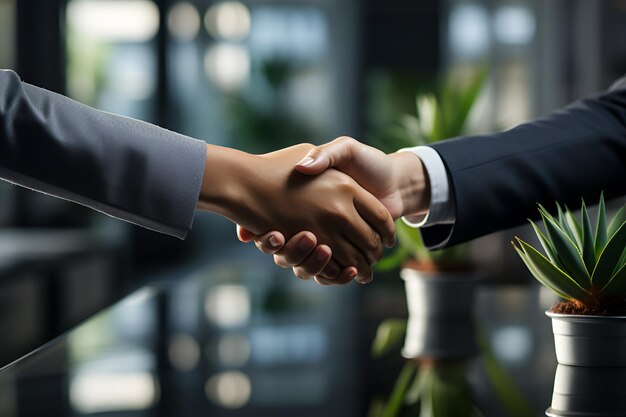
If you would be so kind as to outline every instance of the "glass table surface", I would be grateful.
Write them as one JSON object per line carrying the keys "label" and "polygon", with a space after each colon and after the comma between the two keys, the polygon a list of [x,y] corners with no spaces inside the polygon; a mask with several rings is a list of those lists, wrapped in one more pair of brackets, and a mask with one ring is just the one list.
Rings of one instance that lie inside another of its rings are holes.
{"label": "glass table surface", "polygon": [[[371,344],[379,322],[389,317],[406,317],[403,286],[380,284],[326,288],[293,279],[287,272],[272,267],[243,262],[226,262],[198,269],[184,277],[144,286],[66,333],[0,371],[0,417],[109,415],[114,416],[369,416],[388,398],[405,362],[399,348],[380,358],[370,356]],[[556,365],[550,321],[543,312],[555,299],[536,284],[520,285],[481,286],[475,299],[477,326],[484,342],[481,353],[462,363],[456,380],[469,388],[473,405],[483,416],[544,415],[551,401]],[[401,415],[424,416],[414,409]],[[428,367],[415,365],[417,374]],[[456,399],[452,385],[450,400]]]}

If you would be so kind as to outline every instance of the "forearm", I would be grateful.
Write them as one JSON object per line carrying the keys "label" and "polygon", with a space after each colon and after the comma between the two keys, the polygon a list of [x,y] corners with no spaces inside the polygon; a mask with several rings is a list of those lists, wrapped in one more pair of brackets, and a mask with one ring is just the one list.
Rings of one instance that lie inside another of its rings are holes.
{"label": "forearm", "polygon": [[182,238],[191,226],[205,163],[205,143],[143,122],[99,111],[62,96],[21,82],[16,73],[0,70],[0,177],[13,183],[75,202],[145,227]]}
{"label": "forearm", "polygon": [[[467,137],[440,143],[434,146],[446,163],[454,191],[456,206],[456,222],[447,239],[434,245],[453,244],[523,223],[527,217],[535,217],[537,201],[551,208],[555,200],[575,207],[582,197],[594,201],[602,190],[608,198],[626,193],[626,186],[623,180],[626,176],[626,90],[622,89],[579,101],[563,109],[508,131],[496,134]],[[430,230],[424,229],[425,238],[428,242]]]}

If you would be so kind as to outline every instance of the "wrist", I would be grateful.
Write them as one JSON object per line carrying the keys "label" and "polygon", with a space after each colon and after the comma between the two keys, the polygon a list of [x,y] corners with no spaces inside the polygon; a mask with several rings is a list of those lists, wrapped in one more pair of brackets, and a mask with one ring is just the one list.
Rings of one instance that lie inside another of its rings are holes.
{"label": "wrist", "polygon": [[398,152],[389,155],[392,160],[392,165],[397,186],[402,202],[402,212],[401,216],[416,215],[424,215],[429,211],[431,197],[430,186],[427,170],[419,157],[412,152]]}
{"label": "wrist", "polygon": [[238,221],[245,201],[247,179],[251,177],[248,171],[248,167],[252,166],[255,156],[233,149],[212,145],[207,145],[207,154],[197,209],[213,212],[236,222]]}

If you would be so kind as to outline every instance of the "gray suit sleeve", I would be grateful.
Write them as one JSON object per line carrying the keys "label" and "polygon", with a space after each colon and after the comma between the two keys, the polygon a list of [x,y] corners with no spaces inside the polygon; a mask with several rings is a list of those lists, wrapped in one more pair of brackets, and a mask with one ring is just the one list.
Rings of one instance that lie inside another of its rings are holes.
{"label": "gray suit sleeve", "polygon": [[527,219],[537,217],[537,202],[552,209],[555,201],[574,207],[579,207],[581,197],[590,203],[598,200],[601,190],[607,199],[626,194],[626,79],[620,79],[607,92],[580,100],[564,108],[508,131],[494,134],[471,136],[441,142],[433,145],[444,161],[453,190],[456,208],[456,220],[454,225],[437,225],[421,229],[426,245],[433,249],[463,242],[489,233],[518,225]]}
{"label": "gray suit sleeve", "polygon": [[206,142],[186,137],[144,122],[96,110],[65,97],[22,82],[15,72],[0,70],[0,178],[18,185],[78,203],[120,219],[163,233],[184,238],[191,227],[195,208],[198,200],[206,156]]}

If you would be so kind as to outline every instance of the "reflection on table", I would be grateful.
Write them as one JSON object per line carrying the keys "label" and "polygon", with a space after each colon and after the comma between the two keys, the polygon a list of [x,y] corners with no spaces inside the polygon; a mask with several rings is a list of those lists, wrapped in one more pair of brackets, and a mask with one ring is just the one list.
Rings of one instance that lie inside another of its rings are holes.
{"label": "reflection on table", "polygon": [[[201,268],[183,279],[146,286],[0,373],[0,415],[9,417],[99,415],[134,416],[205,416],[209,415],[264,416],[364,416],[375,396],[387,396],[402,364],[402,359],[372,360],[368,356],[371,331],[382,317],[402,303],[403,291],[388,290],[315,287],[293,279],[285,272],[266,265],[226,263],[220,266]],[[539,416],[550,406],[556,366],[550,324],[542,312],[553,300],[536,286],[507,286],[481,287],[477,295],[478,315],[493,352]],[[506,416],[478,357],[466,367],[466,376],[477,404],[485,416]],[[353,305],[361,305],[364,311],[354,311]],[[286,280],[293,284],[277,286]]]}

